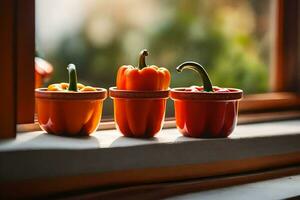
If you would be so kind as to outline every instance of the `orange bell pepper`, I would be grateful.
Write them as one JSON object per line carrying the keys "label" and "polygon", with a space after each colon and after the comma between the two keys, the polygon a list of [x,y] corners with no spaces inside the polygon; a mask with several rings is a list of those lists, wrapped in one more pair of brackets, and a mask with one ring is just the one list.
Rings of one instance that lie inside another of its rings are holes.
{"label": "orange bell pepper", "polygon": [[[139,61],[139,66],[136,68],[130,65],[121,66],[118,71],[117,78],[117,88],[112,92],[122,96],[115,96],[111,92],[111,97],[114,98],[114,111],[115,119],[118,128],[124,136],[133,137],[152,137],[161,130],[163,120],[165,114],[166,102],[168,95],[168,90],[170,82],[170,72],[165,68],[160,68],[154,65],[148,66],[146,65],[145,58],[148,54],[147,50],[141,50]],[[158,91],[166,91],[167,95],[164,94],[160,96],[156,95]]]}
{"label": "orange bell pepper", "polygon": [[145,57],[149,55],[147,50],[142,50],[140,54],[139,62],[139,66],[137,68],[130,65],[124,65],[119,68],[117,76],[117,89],[126,90],[141,90],[143,91],[148,90],[152,91],[161,90],[165,90],[169,88],[170,82],[170,77],[171,79],[170,72],[165,68],[161,68],[154,65],[146,66]]}

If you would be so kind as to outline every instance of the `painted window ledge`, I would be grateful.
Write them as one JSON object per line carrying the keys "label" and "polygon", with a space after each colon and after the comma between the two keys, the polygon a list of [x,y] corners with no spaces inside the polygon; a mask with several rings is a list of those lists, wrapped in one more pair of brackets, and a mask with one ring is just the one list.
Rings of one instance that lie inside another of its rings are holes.
{"label": "painted window ledge", "polygon": [[[119,185],[129,185],[180,180],[246,172],[287,166],[300,163],[300,119],[295,120],[239,125],[229,138],[219,139],[195,139],[183,137],[175,128],[164,129],[154,139],[136,139],[123,137],[117,130],[105,130],[99,131],[86,138],[72,138],[49,135],[42,131],[38,131],[18,134],[16,139],[4,140],[0,142],[0,187],[9,190],[7,198],[19,193],[12,192],[17,188],[24,191],[20,194],[31,196],[28,192],[35,191],[34,195],[43,195],[53,192],[62,192],[93,187]],[[39,193],[36,187],[41,189]],[[44,180],[40,182],[36,180]]]}
{"label": "painted window ledge", "polygon": [[67,175],[77,175],[83,173],[97,173],[120,170],[146,168],[215,162],[225,160],[234,160],[264,156],[285,154],[288,153],[300,152],[300,120],[292,120],[288,121],[274,122],[243,125],[239,125],[231,136],[227,139],[194,139],[181,136],[176,129],[164,129],[154,139],[136,139],[123,137],[117,130],[105,130],[94,133],[91,137],[81,138],[72,138],[56,136],[45,134],[41,131],[18,134],[16,139],[6,140],[0,142],[0,174],[1,180],[10,180],[58,176]]}

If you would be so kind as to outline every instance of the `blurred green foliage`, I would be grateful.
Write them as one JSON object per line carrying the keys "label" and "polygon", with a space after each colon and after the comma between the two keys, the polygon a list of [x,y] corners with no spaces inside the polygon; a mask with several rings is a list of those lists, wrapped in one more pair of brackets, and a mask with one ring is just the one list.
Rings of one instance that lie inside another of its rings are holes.
{"label": "blurred green foliage", "polygon": [[[161,19],[144,28],[134,27],[125,23],[120,26],[120,22],[115,22],[118,26],[114,37],[102,45],[97,45],[89,37],[88,31],[89,21],[96,17],[97,10],[96,6],[86,18],[79,31],[68,35],[64,35],[55,51],[49,52],[43,51],[44,57],[55,66],[55,74],[50,82],[61,82],[67,80],[66,65],[71,62],[77,65],[80,82],[95,86],[108,88],[115,85],[115,78],[118,67],[124,64],[137,65],[138,55],[141,47],[148,49],[150,53],[148,63],[168,68],[172,74],[171,87],[198,85],[202,84],[197,74],[187,71],[179,75],[175,72],[175,67],[184,61],[191,60],[198,62],[207,68],[213,84],[223,87],[235,87],[243,89],[247,93],[258,93],[268,91],[268,77],[270,50],[268,24],[261,25],[261,21],[269,21],[271,0],[262,1],[248,0],[235,1],[231,0],[167,0],[155,1],[163,10]],[[111,101],[107,101],[104,110],[104,115],[112,116],[113,109]],[[173,108],[169,101],[168,108],[168,117],[173,115]],[[242,23],[240,27],[234,25],[239,23],[242,19]]]}

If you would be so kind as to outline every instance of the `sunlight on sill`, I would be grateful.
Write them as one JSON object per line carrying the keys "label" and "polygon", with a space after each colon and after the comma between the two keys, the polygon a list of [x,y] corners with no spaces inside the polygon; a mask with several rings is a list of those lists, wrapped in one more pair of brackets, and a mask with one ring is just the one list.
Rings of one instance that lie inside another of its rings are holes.
{"label": "sunlight on sill", "polygon": [[156,137],[148,139],[140,139],[123,137],[116,129],[106,130],[100,130],[94,133],[89,137],[77,137],[75,138],[58,136],[47,134],[42,131],[36,131],[17,134],[17,139],[12,139],[0,141],[0,151],[28,150],[32,149],[36,150],[41,149],[91,149],[108,148],[134,146],[140,145],[163,144],[168,144],[184,142],[215,141],[213,140],[224,141],[228,141],[232,140],[262,137],[271,137],[275,136],[300,134],[300,120],[290,120],[288,121],[273,122],[238,125],[232,134],[228,138],[208,139],[199,139],[183,137],[176,128],[163,129]]}

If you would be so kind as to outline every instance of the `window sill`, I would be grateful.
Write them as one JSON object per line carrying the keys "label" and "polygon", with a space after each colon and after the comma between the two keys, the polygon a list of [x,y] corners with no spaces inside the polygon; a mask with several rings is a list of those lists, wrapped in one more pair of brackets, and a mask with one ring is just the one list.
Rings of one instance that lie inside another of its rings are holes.
{"label": "window sill", "polygon": [[[189,179],[239,173],[278,167],[282,167],[300,163],[300,119],[294,120],[243,125],[239,125],[231,136],[227,139],[195,139],[183,137],[173,128],[164,130],[152,139],[136,139],[123,137],[115,130],[104,130],[94,133],[91,137],[83,138],[71,138],[61,137],[45,134],[41,131],[36,131],[29,133],[19,133],[16,139],[0,141],[0,187],[8,196],[21,195],[25,196],[40,195],[101,186],[133,185],[137,184]],[[20,192],[15,194],[16,189]]]}
{"label": "window sill", "polygon": [[299,192],[300,184],[300,175],[294,175],[296,176],[291,176],[269,180],[263,181],[247,184],[230,187],[216,189],[207,191],[191,193],[185,195],[177,196],[173,198],[169,198],[168,200],[194,200],[203,199],[210,200],[221,199],[225,200],[240,199],[246,200],[261,199],[299,199],[300,195],[300,190]]}

